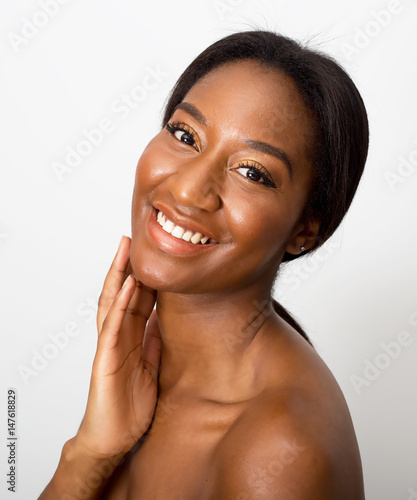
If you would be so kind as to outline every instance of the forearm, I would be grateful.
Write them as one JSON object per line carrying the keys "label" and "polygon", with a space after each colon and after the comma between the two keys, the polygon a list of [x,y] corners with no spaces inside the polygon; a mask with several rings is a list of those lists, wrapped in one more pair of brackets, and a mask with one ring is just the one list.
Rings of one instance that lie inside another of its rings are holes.
{"label": "forearm", "polygon": [[58,466],[52,479],[40,496],[38,500],[94,500],[99,499],[106,485],[122,457],[123,456],[117,456],[101,458],[93,458],[81,450],[75,438],[72,438],[64,445]]}

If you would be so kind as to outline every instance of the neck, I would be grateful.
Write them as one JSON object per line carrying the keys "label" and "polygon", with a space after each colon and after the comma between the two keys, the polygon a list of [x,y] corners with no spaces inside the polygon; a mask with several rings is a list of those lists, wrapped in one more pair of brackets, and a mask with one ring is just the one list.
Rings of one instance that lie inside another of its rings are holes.
{"label": "neck", "polygon": [[250,398],[258,390],[261,353],[267,348],[268,339],[267,326],[275,317],[270,293],[255,293],[250,288],[230,296],[199,294],[182,294],[167,292],[158,292],[157,307],[162,344],[161,361],[159,376],[159,392],[161,398],[165,396],[186,397],[219,402],[233,402]]}

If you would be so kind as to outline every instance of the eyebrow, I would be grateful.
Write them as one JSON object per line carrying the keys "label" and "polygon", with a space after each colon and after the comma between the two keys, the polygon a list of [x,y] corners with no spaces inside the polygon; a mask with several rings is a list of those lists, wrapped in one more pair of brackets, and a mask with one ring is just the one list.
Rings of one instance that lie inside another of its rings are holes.
{"label": "eyebrow", "polygon": [[[288,171],[290,177],[292,180],[294,170],[289,158],[287,154],[281,149],[264,142],[249,139],[245,139],[244,142],[251,148],[261,152],[275,157],[285,164]],[[178,109],[182,109],[197,120],[201,124],[207,126],[209,123],[207,119],[193,104],[183,101],[178,104],[174,109],[174,113]]]}
{"label": "eyebrow", "polygon": [[193,117],[201,124],[207,126],[209,123],[205,116],[193,105],[191,103],[185,102],[181,102],[174,108],[174,112],[178,109],[182,109]]}
{"label": "eyebrow", "polygon": [[254,149],[266,154],[273,156],[282,161],[285,165],[287,169],[291,179],[293,178],[293,174],[294,170],[292,165],[287,154],[281,149],[264,142],[247,139],[243,141],[249,146]]}

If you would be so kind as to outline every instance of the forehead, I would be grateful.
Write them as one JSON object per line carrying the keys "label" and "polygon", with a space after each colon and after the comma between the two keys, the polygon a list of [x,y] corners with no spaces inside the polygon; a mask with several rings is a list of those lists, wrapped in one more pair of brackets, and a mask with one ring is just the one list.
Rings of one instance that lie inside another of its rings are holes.
{"label": "forehead", "polygon": [[251,60],[245,60],[224,64],[209,73],[195,84],[185,97],[184,101],[191,102],[204,114],[209,124],[220,128],[227,127],[228,132],[280,146],[285,145],[292,150],[292,156],[309,156],[314,140],[314,121],[311,113],[306,107],[296,85],[291,78],[281,71]]}

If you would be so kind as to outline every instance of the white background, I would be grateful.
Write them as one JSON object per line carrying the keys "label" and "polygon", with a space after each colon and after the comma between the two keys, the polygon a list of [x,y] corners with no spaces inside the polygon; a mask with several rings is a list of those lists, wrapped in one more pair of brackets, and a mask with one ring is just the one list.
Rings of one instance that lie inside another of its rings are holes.
{"label": "white background", "polygon": [[[254,27],[271,28],[333,55],[353,77],[366,103],[370,121],[371,139],[369,158],[361,186],[343,226],[316,256],[287,266],[275,295],[291,310],[309,332],[319,352],[336,377],[348,401],[360,445],[368,500],[405,500],[417,497],[417,467],[416,396],[417,364],[416,287],[417,139],[416,60],[417,56],[416,1],[236,0],[190,2],[117,0],[69,1],[46,19],[39,1],[2,2],[0,9],[0,43],[1,65],[0,96],[1,135],[0,166],[0,276],[1,338],[0,443],[1,498],[35,499],[53,474],[64,442],[75,434],[84,411],[96,341],[94,306],[122,233],[130,236],[130,204],[136,163],[145,145],[158,131],[164,100],[177,78],[193,58],[215,40],[233,32]],[[6,392],[10,386],[18,392],[18,494],[6,491]],[[52,166],[54,162],[64,163],[68,145],[74,149],[83,138],[83,129],[96,128],[104,117],[112,121],[113,129],[78,165],[59,179]],[[166,75],[125,115],[116,102],[143,81],[150,68]],[[74,321],[80,330],[58,353],[50,349],[51,336],[64,331]],[[380,344],[393,342],[401,332],[408,332],[408,344],[392,360]],[[51,358],[36,372],[31,365],[45,349]],[[364,371],[370,362],[380,364],[380,372]],[[354,387],[355,375],[367,383]],[[29,29],[28,23],[36,22],[45,26]],[[404,157],[410,166],[399,168]],[[397,175],[388,182],[387,171]]]}

